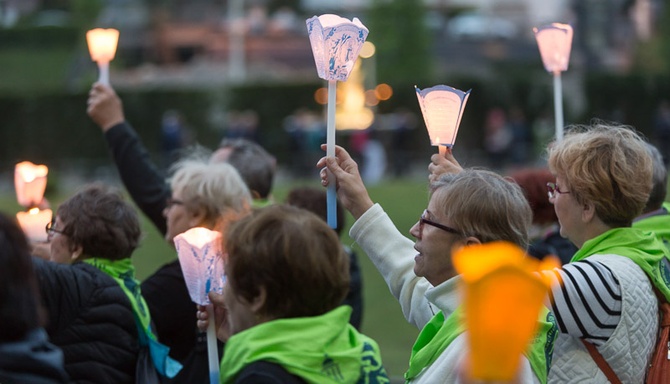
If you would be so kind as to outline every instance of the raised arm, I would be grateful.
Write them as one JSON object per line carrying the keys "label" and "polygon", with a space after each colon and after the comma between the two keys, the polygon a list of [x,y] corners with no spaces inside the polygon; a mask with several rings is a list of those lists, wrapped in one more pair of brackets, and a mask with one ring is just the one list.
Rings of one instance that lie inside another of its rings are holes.
{"label": "raised arm", "polygon": [[166,231],[166,222],[162,212],[171,193],[164,176],[153,163],[146,149],[137,134],[125,120],[122,104],[120,99],[112,88],[100,83],[95,83],[89,94],[87,112],[90,117],[102,130],[113,159],[124,185],[134,201],[140,209],[152,222],[163,235]]}

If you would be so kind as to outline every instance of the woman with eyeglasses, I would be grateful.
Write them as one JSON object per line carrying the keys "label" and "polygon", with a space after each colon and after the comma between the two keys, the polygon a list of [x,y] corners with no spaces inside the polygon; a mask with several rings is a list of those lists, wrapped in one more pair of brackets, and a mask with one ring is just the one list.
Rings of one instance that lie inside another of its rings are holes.
{"label": "woman with eyeglasses", "polygon": [[[547,183],[548,198],[553,205],[560,225],[560,234],[579,248],[569,264],[549,273],[555,280],[550,297],[551,309],[556,316],[560,331],[556,344],[549,382],[576,382],[605,383],[617,381],[625,383],[640,383],[644,381],[657,337],[659,311],[655,292],[670,299],[670,269],[668,265],[668,251],[653,233],[631,228],[633,220],[641,214],[649,198],[652,186],[652,161],[645,140],[630,127],[597,123],[590,127],[576,126],[567,131],[564,140],[550,144],[548,149],[550,169],[556,181]],[[449,152],[447,159],[433,156],[429,169],[434,177],[445,171],[456,172],[462,169]]]}
{"label": "woman with eyeglasses", "polygon": [[613,375],[606,376],[602,371],[608,369],[593,360],[599,354],[622,383],[643,383],[656,341],[658,328],[658,303],[654,290],[670,299],[670,270],[668,266],[669,252],[652,233],[631,228],[633,220],[642,213],[652,189],[652,161],[643,138],[629,127],[599,123],[590,127],[574,127],[566,133],[564,140],[549,146],[549,166],[556,179],[555,183],[548,183],[549,200],[553,203],[560,225],[560,233],[579,248],[571,263],[554,272],[557,285],[552,291],[551,301],[561,332],[557,341],[552,369],[556,381],[569,380],[599,383],[613,382]]}
{"label": "woman with eyeglasses", "polygon": [[[459,280],[451,260],[452,248],[503,240],[511,242],[525,249],[528,245],[528,232],[532,214],[527,201],[518,186],[494,173],[483,170],[466,170],[456,174],[447,174],[435,179],[431,185],[431,195],[427,208],[409,232],[417,241],[411,241],[401,234],[379,204],[373,203],[364,186],[357,165],[343,148],[336,146],[335,157],[324,157],[316,165],[331,170],[336,180],[329,180],[324,168],[321,173],[323,186],[335,181],[339,199],[356,219],[349,234],[362,247],[385,279],[393,295],[398,299],[407,321],[422,330],[413,348],[405,378],[410,383],[453,383],[462,380],[460,372],[468,349],[466,340],[467,330],[458,327],[452,316],[461,303],[457,287]],[[538,332],[521,360],[518,382],[529,383],[546,383],[548,366],[556,328],[551,316],[545,311],[545,316],[538,320]]]}
{"label": "woman with eyeglasses", "polygon": [[48,317],[46,329],[51,341],[63,350],[65,368],[73,382],[118,383],[135,383],[137,363],[142,345],[151,348],[154,368],[161,374],[171,376],[180,368],[167,355],[167,351],[160,346],[151,325],[151,317],[141,292],[130,257],[138,245],[141,233],[139,220],[133,207],[116,191],[99,184],[92,184],[84,188],[60,205],[56,212],[54,222],[47,226],[51,262],[33,257],[40,291]]}

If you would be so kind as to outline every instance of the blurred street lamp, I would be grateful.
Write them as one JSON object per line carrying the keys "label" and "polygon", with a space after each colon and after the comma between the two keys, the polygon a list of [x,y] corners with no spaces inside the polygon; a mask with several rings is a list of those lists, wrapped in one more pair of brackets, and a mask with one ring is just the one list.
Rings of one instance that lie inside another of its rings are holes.
{"label": "blurred street lamp", "polygon": [[[319,77],[328,81],[327,134],[327,156],[331,157],[335,156],[335,120],[336,86],[337,81],[346,81],[357,59],[362,46],[366,39],[369,31],[357,18],[351,20],[332,14],[318,15],[306,20],[306,24],[317,71]],[[336,199],[335,182],[330,182],[327,191],[327,217],[330,228],[337,228],[336,207]],[[329,180],[334,180],[333,174],[328,174]]]}
{"label": "blurred street lamp", "polygon": [[415,86],[417,96],[428,132],[430,137],[431,145],[439,147],[439,153],[443,155],[446,153],[446,147],[451,148],[455,142],[463,113],[471,90],[465,92],[446,85],[439,85],[422,90]]}
{"label": "blurred street lamp", "polygon": [[93,61],[97,62],[99,69],[99,82],[109,85],[109,63],[114,59],[119,37],[119,31],[115,29],[107,29],[97,28],[88,31],[86,35],[90,55]]}
{"label": "blurred street lamp", "polygon": [[554,75],[554,98],[556,141],[562,141],[564,127],[563,110],[561,72],[567,70],[569,62],[573,35],[573,30],[571,26],[567,24],[553,23],[548,25],[537,27],[533,29],[541,56],[546,70]]}

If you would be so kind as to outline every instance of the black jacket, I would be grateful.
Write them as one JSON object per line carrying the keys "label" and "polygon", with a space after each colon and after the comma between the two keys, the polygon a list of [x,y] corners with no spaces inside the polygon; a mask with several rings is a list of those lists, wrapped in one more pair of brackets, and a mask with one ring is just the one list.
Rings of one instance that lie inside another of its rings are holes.
{"label": "black jacket", "polygon": [[73,382],[82,383],[133,383],[139,347],[137,328],[131,303],[124,292],[115,280],[96,268],[86,263],[76,263],[72,265],[57,264],[34,258],[35,267],[42,299],[48,314],[48,322],[45,328],[52,343],[61,348],[63,352],[65,369]]}

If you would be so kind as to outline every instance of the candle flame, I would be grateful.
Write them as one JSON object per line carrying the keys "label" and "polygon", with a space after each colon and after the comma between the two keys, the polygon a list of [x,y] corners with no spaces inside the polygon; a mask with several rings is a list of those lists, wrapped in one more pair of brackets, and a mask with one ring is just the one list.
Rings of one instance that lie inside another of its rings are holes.
{"label": "candle flame", "polygon": [[36,208],[32,208],[27,212],[31,215],[35,215],[39,214],[40,211],[39,208],[35,207]]}

